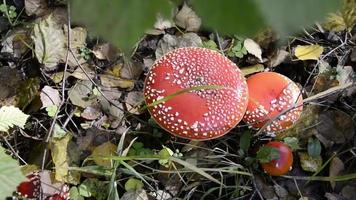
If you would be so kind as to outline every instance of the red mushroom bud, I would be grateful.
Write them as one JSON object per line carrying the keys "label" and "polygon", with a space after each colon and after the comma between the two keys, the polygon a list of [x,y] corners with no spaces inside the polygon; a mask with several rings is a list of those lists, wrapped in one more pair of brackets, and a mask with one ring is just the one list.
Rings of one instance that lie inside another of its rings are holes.
{"label": "red mushroom bud", "polygon": [[169,95],[171,95],[181,90],[204,85],[215,85],[222,86],[222,89],[195,90],[178,95],[166,101],[147,109],[160,126],[172,134],[184,138],[195,140],[204,140],[216,138],[225,134],[237,124],[239,123],[245,112],[248,100],[248,94],[247,85],[244,77],[238,67],[231,61],[217,52],[208,49],[191,47],[179,48],[168,53],[155,62],[148,74],[146,78],[144,92],[146,104],[149,105]]}
{"label": "red mushroom bud", "polygon": [[276,141],[271,141],[264,146],[269,147],[276,149],[279,153],[279,158],[275,160],[273,160],[267,163],[262,163],[262,167],[265,172],[273,176],[279,176],[284,174],[291,170],[293,162],[293,154],[291,149],[285,143]]}
{"label": "red mushroom bud", "polygon": [[[259,128],[264,127],[265,123],[269,123],[266,127],[267,132],[272,133],[290,128],[300,117],[302,110],[302,97],[300,93],[300,90],[294,82],[285,76],[274,72],[262,72],[253,75],[248,78],[247,81],[249,93],[249,103],[243,120],[254,128]],[[277,118],[271,122],[269,121],[275,118]],[[295,105],[297,108],[292,109]]]}
{"label": "red mushroom bud", "polygon": [[20,196],[32,199],[33,198],[37,198],[38,196],[39,198],[41,185],[40,180],[40,175],[37,173],[39,172],[34,172],[27,175],[27,180],[21,183],[17,186],[17,192]]}

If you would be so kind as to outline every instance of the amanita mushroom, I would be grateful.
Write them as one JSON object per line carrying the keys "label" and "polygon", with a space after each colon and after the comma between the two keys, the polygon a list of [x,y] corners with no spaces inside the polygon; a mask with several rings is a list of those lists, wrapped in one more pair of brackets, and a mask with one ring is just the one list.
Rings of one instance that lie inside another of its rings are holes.
{"label": "amanita mushroom", "polygon": [[146,104],[148,105],[180,90],[205,85],[217,85],[223,87],[219,89],[195,90],[178,95],[167,101],[148,108],[149,111],[157,123],[164,129],[172,134],[183,138],[195,140],[204,140],[216,138],[225,134],[240,122],[245,112],[248,100],[248,94],[247,85],[244,77],[238,67],[231,61],[217,52],[212,50],[194,47],[185,47],[176,49],[168,53],[156,61],[148,73],[146,78],[144,92]]}
{"label": "amanita mushroom", "polygon": [[275,141],[271,141],[264,146],[272,148],[278,150],[279,154],[279,158],[271,161],[267,163],[262,163],[262,167],[265,172],[273,176],[279,176],[284,174],[291,170],[293,162],[293,155],[292,151],[289,147],[289,146],[282,142]]}
{"label": "amanita mushroom", "polygon": [[273,133],[290,128],[300,117],[302,110],[302,96],[298,87],[294,82],[287,77],[278,73],[272,72],[263,72],[252,75],[247,80],[249,94],[249,101],[246,112],[243,120],[254,128],[259,128],[264,127],[265,123],[269,123],[266,127],[267,132]]}
{"label": "amanita mushroom", "polygon": [[40,175],[37,173],[39,172],[34,172],[27,175],[27,180],[21,183],[17,186],[17,192],[20,196],[25,197],[30,199],[39,197],[40,193],[40,189],[41,185],[40,180]]}

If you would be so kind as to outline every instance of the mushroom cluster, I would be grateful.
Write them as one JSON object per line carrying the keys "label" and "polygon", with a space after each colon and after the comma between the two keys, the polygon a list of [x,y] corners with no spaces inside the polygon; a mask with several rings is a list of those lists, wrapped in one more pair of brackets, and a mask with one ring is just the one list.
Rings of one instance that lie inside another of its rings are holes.
{"label": "mushroom cluster", "polygon": [[[225,134],[234,127],[243,119],[246,123],[255,128],[261,128],[266,124],[266,131],[272,133],[289,128],[299,119],[302,109],[302,98],[298,86],[288,78],[275,72],[263,72],[252,75],[246,81],[240,70],[232,61],[215,51],[196,47],[185,47],[176,49],[166,54],[155,62],[146,77],[144,91],[145,101],[151,115],[162,128],[174,135],[191,140],[204,140],[217,138]],[[222,86],[217,89],[202,88],[198,86]],[[188,88],[199,88],[194,91]],[[175,96],[168,100],[167,96]]]}
{"label": "mushroom cluster", "polygon": [[240,122],[245,112],[248,101],[248,91],[246,81],[239,68],[231,61],[222,55],[215,51],[207,49],[194,47],[185,47],[176,49],[168,53],[156,61],[148,73],[146,78],[144,92],[146,104],[149,105],[179,91],[193,87],[215,85],[223,87],[220,89],[205,89],[189,91],[178,95],[173,98],[148,108],[149,111],[157,123],[164,129],[174,135],[184,138],[195,140],[205,140],[219,137],[225,134]]}

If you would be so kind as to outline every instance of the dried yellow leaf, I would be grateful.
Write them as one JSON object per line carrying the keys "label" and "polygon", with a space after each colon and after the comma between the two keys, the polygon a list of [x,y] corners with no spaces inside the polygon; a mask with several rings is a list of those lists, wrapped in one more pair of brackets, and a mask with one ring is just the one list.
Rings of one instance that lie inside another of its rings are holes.
{"label": "dried yellow leaf", "polygon": [[295,56],[300,60],[318,60],[323,51],[323,47],[318,45],[298,45],[295,49]]}

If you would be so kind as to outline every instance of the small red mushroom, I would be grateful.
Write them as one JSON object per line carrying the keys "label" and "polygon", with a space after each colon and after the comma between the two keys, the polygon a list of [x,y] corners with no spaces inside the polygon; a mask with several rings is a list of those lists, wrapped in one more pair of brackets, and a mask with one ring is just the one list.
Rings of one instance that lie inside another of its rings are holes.
{"label": "small red mushroom", "polygon": [[40,181],[40,174],[39,176],[38,172],[32,172],[26,176],[27,178],[27,180],[21,183],[17,186],[17,192],[19,195],[23,197],[30,198],[30,199],[39,197],[40,193],[41,184]]}
{"label": "small red mushroom", "polygon": [[[271,123],[266,128],[267,132],[272,133],[290,128],[299,118],[302,112],[302,96],[298,87],[294,82],[287,77],[278,73],[272,72],[261,72],[248,77],[247,82],[249,93],[249,101],[245,115],[243,120],[254,128],[262,128],[267,123]],[[268,122],[275,118],[272,122]],[[295,106],[296,104],[296,108],[292,109]]]}
{"label": "small red mushroom", "polygon": [[216,85],[223,86],[223,89],[205,90],[195,90],[178,95],[167,101],[148,108],[149,111],[157,123],[164,129],[176,136],[188,139],[197,140],[206,140],[216,138],[225,134],[240,122],[245,112],[248,100],[248,93],[246,81],[239,68],[231,61],[222,55],[215,51],[207,49],[194,47],[185,47],[176,49],[168,53],[156,61],[146,76],[144,92],[146,104],[149,105],[156,101],[161,99],[178,91],[196,86],[209,85]]}
{"label": "small red mushroom", "polygon": [[275,160],[273,160],[267,163],[262,163],[262,167],[265,172],[273,176],[279,176],[284,174],[291,170],[291,169],[293,162],[293,155],[292,151],[289,147],[289,146],[282,142],[275,141],[271,141],[264,146],[269,147],[277,149],[279,153],[279,158]]}

